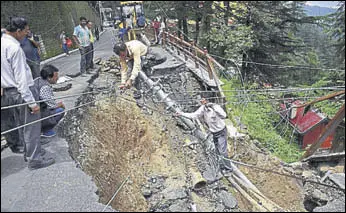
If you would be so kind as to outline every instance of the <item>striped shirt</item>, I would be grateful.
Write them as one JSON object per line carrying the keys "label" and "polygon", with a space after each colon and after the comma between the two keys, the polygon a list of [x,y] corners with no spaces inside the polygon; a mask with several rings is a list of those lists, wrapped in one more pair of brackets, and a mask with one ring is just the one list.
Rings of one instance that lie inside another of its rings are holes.
{"label": "striped shirt", "polygon": [[[48,81],[43,79],[40,77],[35,79],[35,85],[39,91],[39,99],[42,100],[52,99],[55,97],[53,91],[53,89],[51,85]],[[44,101],[48,105],[48,109],[53,109],[57,108],[57,105],[55,100]]]}

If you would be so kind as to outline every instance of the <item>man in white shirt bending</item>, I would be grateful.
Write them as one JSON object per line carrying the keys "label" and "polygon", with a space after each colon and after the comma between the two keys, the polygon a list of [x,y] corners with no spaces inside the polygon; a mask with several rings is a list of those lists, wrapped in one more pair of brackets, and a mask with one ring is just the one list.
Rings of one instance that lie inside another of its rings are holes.
{"label": "man in white shirt bending", "polygon": [[213,136],[214,143],[217,149],[218,154],[219,154],[223,157],[223,163],[222,168],[230,171],[232,170],[230,164],[229,160],[224,158],[228,158],[227,143],[227,129],[224,120],[227,116],[226,112],[222,109],[220,105],[214,103],[210,103],[204,98],[200,99],[201,105],[198,110],[192,113],[178,113],[175,115],[186,117],[192,119],[200,119],[200,121],[206,125]]}

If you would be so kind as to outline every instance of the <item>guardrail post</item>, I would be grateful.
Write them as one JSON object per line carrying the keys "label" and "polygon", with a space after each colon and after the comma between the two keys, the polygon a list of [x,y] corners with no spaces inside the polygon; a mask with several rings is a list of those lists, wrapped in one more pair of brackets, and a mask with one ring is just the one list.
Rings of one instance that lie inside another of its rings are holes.
{"label": "guardrail post", "polygon": [[167,39],[166,34],[168,32],[165,31],[165,27],[163,30],[163,38],[162,45],[165,50],[167,49],[166,46],[166,37]]}
{"label": "guardrail post", "polygon": [[175,36],[174,40],[175,38],[175,43],[177,51],[177,55],[180,55],[180,49],[178,48],[179,44],[179,37],[178,39],[177,35],[175,31]]}
{"label": "guardrail post", "polygon": [[207,57],[208,52],[205,46],[203,50],[205,58],[205,59],[207,66],[208,73],[209,75],[209,79],[213,79],[212,69],[210,65],[210,60],[208,60],[208,55]]}
{"label": "guardrail post", "polygon": [[198,59],[197,49],[196,51],[195,41],[192,41],[192,48],[194,52],[195,57],[194,62],[195,60],[195,68],[199,68],[199,63],[197,57]]}
{"label": "guardrail post", "polygon": [[184,38],[182,34],[181,33],[180,40],[180,45],[183,50],[182,50],[184,54],[184,58],[186,62],[188,59],[186,52],[185,45],[183,41],[184,41]]}

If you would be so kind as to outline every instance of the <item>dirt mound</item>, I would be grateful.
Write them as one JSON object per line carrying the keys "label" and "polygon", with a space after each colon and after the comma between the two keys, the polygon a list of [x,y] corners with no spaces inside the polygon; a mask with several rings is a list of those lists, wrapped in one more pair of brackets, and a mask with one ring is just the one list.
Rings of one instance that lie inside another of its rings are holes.
{"label": "dirt mound", "polygon": [[[261,171],[256,169],[243,166],[237,166],[246,176],[264,195],[284,209],[288,211],[306,211],[303,204],[304,196],[300,183],[295,179],[268,172]],[[257,167],[275,171],[278,172],[287,174],[285,171],[281,161],[277,158],[264,151],[256,146],[255,147],[256,141],[252,141],[249,137],[245,137],[242,141],[237,141],[237,147],[234,147],[234,143],[232,141],[229,150],[233,160],[238,161],[257,166]],[[251,206],[241,195],[237,194],[236,196],[239,202],[240,209],[247,211],[252,211]]]}

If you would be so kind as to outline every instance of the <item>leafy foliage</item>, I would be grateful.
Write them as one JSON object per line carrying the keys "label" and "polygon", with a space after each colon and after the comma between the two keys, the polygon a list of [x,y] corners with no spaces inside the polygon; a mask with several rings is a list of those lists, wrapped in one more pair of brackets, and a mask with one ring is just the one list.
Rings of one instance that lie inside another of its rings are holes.
{"label": "leafy foliage", "polygon": [[[267,98],[263,95],[249,94],[255,99],[259,101],[258,103],[254,102],[250,102],[245,105],[241,105],[239,102],[237,103],[234,102],[240,101],[244,101],[245,98],[234,99],[233,97],[241,95],[234,92],[226,93],[226,99],[230,102],[226,107],[233,109],[229,115],[234,121],[236,124],[236,117],[241,117],[241,122],[247,126],[248,132],[252,138],[259,140],[263,147],[269,150],[275,155],[281,159],[286,162],[293,162],[298,160],[302,154],[302,152],[296,143],[290,143],[290,138],[282,135],[275,129],[276,121],[279,121],[280,119],[279,115],[274,113],[276,110],[270,103],[266,102]],[[234,79],[226,82],[223,88],[225,90],[229,90],[237,88],[240,89],[240,82]]]}

